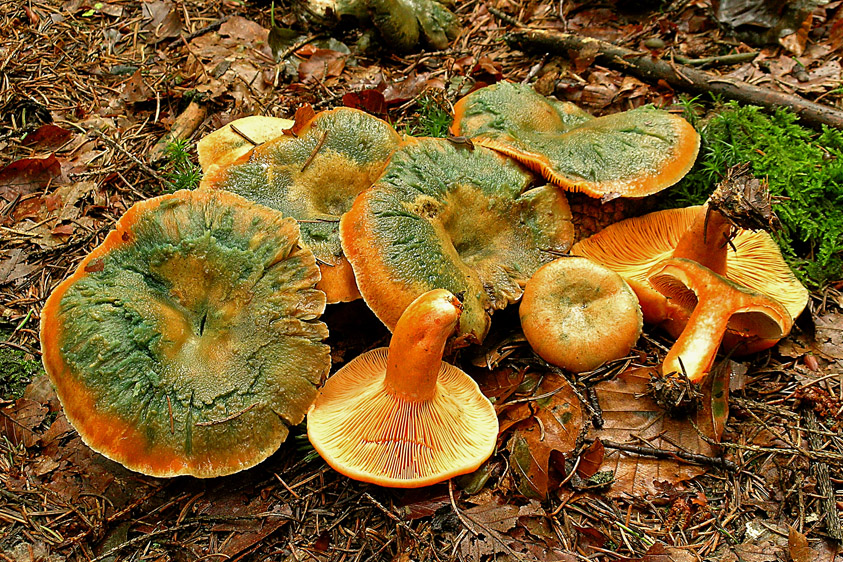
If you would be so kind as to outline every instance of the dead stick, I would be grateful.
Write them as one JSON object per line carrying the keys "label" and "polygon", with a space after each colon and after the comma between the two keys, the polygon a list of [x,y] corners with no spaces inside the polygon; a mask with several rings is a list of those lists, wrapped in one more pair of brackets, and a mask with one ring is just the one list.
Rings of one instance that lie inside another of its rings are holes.
{"label": "dead stick", "polygon": [[203,122],[207,114],[207,109],[193,100],[188,106],[176,119],[171,127],[169,132],[162,136],[156,144],[152,148],[148,156],[148,160],[153,163],[159,162],[167,157],[167,147],[172,144],[190,137],[199,127]]}
{"label": "dead stick", "polygon": [[[697,454],[679,450],[672,451],[650,447],[624,444],[601,440],[601,442],[605,448],[612,449],[660,458],[671,459],[675,458],[699,464],[721,467],[734,472],[738,471],[738,466],[734,462],[724,459]],[[585,439],[586,442],[591,443],[594,439]]]}
{"label": "dead stick", "polygon": [[[821,496],[821,504],[824,512],[820,518],[824,516],[826,529],[830,537],[839,542],[843,542],[843,531],[841,527],[839,514],[837,508],[835,492],[830,480],[828,467],[826,463],[818,462],[812,464],[817,483],[817,488]],[[807,435],[808,442],[812,450],[822,449],[822,444],[820,437],[815,431],[820,428],[814,411],[806,408],[802,412],[807,427],[810,431]]]}
{"label": "dead stick", "polygon": [[674,87],[696,93],[711,92],[745,103],[760,105],[770,109],[783,106],[792,110],[808,125],[816,127],[822,124],[843,129],[843,111],[824,105],[808,101],[799,97],[758,87],[736,79],[721,77],[683,65],[671,64],[663,60],[603,41],[571,34],[536,30],[511,32],[505,37],[509,47],[523,51],[552,52],[565,55],[570,51],[597,50],[597,58],[601,63],[616,67],[644,79],[654,81],[663,80]]}

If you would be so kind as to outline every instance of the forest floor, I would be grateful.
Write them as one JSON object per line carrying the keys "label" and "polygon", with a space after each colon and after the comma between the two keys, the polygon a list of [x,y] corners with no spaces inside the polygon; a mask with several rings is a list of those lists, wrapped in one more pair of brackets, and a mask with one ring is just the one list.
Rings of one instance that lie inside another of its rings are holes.
{"label": "forest floor", "polygon": [[[350,104],[380,116],[408,134],[445,136],[453,104],[474,87],[503,80],[532,83],[538,92],[571,101],[598,116],[650,103],[685,116],[700,128],[725,104],[721,96],[692,97],[662,81],[649,82],[595,62],[596,52],[526,53],[510,49],[503,37],[521,25],[599,38],[663,60],[683,60],[711,72],[842,109],[843,1],[826,2],[811,11],[736,35],[708,0],[680,0],[631,10],[636,3],[475,0],[456,3],[463,30],[447,49],[401,54],[366,44],[366,24],[325,29],[305,23],[291,5],[275,5],[277,34],[274,54],[268,36],[272,22],[268,3],[231,0],[0,1],[0,561],[225,560],[333,561],[492,560],[684,562],[699,559],[754,562],[838,560],[843,487],[843,282],[838,276],[811,283],[810,303],[789,337],[767,353],[718,362],[703,390],[702,407],[694,414],[667,415],[648,394],[646,368],[658,365],[672,342],[662,332],[647,329],[631,355],[578,378],[535,366],[512,309],[497,313],[486,345],[449,358],[467,369],[498,406],[502,426],[498,450],[477,473],[427,488],[398,491],[352,481],[329,468],[313,450],[300,426],[271,458],[244,473],[213,479],[158,479],[134,473],[90,450],[67,421],[40,363],[39,320],[45,298],[105,236],[132,203],[197,183],[195,141],[234,119],[256,114],[289,118],[305,102],[319,110]],[[359,302],[330,306],[326,315],[335,368],[362,351],[388,342],[384,326]],[[818,132],[806,129],[802,139],[836,161],[836,149],[822,147]],[[814,249],[803,243],[794,259],[810,262]],[[842,176],[828,180],[841,198]],[[563,420],[551,414],[561,408],[576,414]],[[588,208],[581,198],[571,197],[573,210]],[[756,52],[738,61],[720,56]],[[566,377],[581,391],[581,403]]]}

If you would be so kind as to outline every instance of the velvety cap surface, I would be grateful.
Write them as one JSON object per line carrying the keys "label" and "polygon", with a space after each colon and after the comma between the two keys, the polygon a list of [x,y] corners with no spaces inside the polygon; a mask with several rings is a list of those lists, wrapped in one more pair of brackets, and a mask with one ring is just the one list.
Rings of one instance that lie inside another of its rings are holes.
{"label": "velvety cap surface", "polygon": [[[398,133],[386,122],[361,111],[347,107],[318,113],[296,136],[283,135],[254,149],[246,162],[232,165],[210,181],[203,181],[203,188],[224,189],[271,208],[299,221],[302,239],[322,264],[323,276],[341,275],[350,271],[344,261],[338,233],[339,216],[349,210],[357,194],[372,185],[400,141]],[[359,297],[351,277],[352,286],[344,288],[340,282],[336,291],[324,286],[330,303]]]}
{"label": "velvety cap surface", "polygon": [[44,307],[41,329],[43,361],[70,421],[92,448],[132,469],[155,476],[191,475],[209,477],[227,474],[255,465],[274,452],[287,436],[289,425],[300,423],[330,365],[326,326],[317,320],[325,306],[324,294],[313,288],[320,275],[311,251],[300,247],[297,223],[274,211],[225,192],[182,191],[135,204],[117,223],[114,231],[79,266],[75,273],[55,289]]}
{"label": "velvety cap surface", "polygon": [[569,248],[573,237],[570,211],[563,193],[551,186],[526,190],[533,178],[516,163],[488,149],[458,146],[444,139],[409,139],[393,155],[383,174],[373,188],[362,193],[341,222],[341,237],[344,251],[353,267],[361,293],[372,310],[391,330],[407,306],[418,296],[433,289],[442,288],[462,297],[464,308],[457,335],[458,340],[481,341],[488,330],[491,312],[520,299],[523,285],[538,268]]}

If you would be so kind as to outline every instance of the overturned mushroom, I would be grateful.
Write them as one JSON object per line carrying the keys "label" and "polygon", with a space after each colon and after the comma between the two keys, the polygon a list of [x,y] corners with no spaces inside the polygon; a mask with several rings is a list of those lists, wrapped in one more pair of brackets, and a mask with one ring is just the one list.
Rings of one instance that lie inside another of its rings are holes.
{"label": "overturned mushroom", "polygon": [[[733,237],[729,234],[732,227],[722,214],[705,206],[697,206],[688,208],[664,210],[618,222],[573,246],[570,253],[588,258],[604,265],[617,272],[627,281],[639,297],[645,322],[663,325],[672,335],[677,336],[685,326],[690,310],[666,298],[652,287],[646,278],[651,268],[665,259],[673,257],[689,259],[704,265],[716,273],[743,287],[765,294],[781,302],[788,311],[791,318],[796,318],[807,304],[808,292],[795,277],[785,262],[777,245],[767,232],[737,229]],[[757,342],[738,351],[753,352],[775,344],[774,340],[768,342]]]}
{"label": "overturned mushroom", "polygon": [[341,249],[338,232],[340,216],[350,208],[356,195],[371,185],[383,169],[390,155],[400,141],[398,133],[386,122],[360,111],[345,107],[319,113],[304,125],[297,136],[283,135],[255,148],[244,162],[238,162],[203,180],[202,187],[227,190],[279,211],[299,222],[304,243],[311,249],[319,262],[323,277],[318,287],[325,292],[329,302],[349,301],[359,297],[352,270]]}
{"label": "overturned mushroom", "polygon": [[379,318],[392,330],[408,304],[424,292],[440,287],[463,296],[465,309],[458,330],[457,343],[482,341],[489,329],[491,312],[519,300],[524,284],[538,268],[569,248],[573,235],[570,212],[563,192],[548,186],[527,190],[533,177],[513,161],[487,149],[459,146],[442,139],[408,139],[393,155],[383,174],[374,186],[357,197],[351,210],[342,217],[340,231],[344,251],[352,265],[363,298]]}
{"label": "overturned mushroom", "polygon": [[727,328],[748,339],[772,340],[777,341],[788,333],[793,321],[784,306],[771,297],[746,289],[693,261],[679,258],[662,261],[649,272],[648,279],[652,285],[670,299],[683,302],[683,307],[693,310],[684,329],[664,360],[662,370],[664,374],[683,373],[692,383],[701,380],[710,370]]}
{"label": "overturned mushroom", "polygon": [[538,270],[526,285],[519,310],[522,328],[525,336],[535,352],[548,362],[574,372],[590,371],[610,360],[621,358],[629,352],[641,334],[642,316],[637,297],[621,276],[607,268],[584,258],[565,257],[545,265]]}
{"label": "overturned mushroom", "polygon": [[441,361],[447,338],[455,331],[463,307],[454,295],[440,288],[423,294],[409,305],[397,324],[389,347],[372,350],[354,359],[328,379],[308,413],[307,428],[310,442],[331,467],[351,478],[384,486],[406,488],[430,485],[474,470],[493,453],[498,433],[498,422],[493,406],[482,394],[474,381],[458,368]]}
{"label": "overturned mushroom", "polygon": [[655,193],[679,181],[690,169],[696,158],[699,147],[699,135],[686,121],[665,111],[647,107],[595,118],[569,103],[552,102],[532,90],[530,86],[502,82],[478,90],[461,99],[455,106],[455,119],[451,129],[453,134],[472,138],[475,143],[497,150],[514,158],[540,173],[549,181],[565,189],[607,199],[618,197],[641,197]]}
{"label": "overturned mushroom", "polygon": [[225,192],[182,191],[138,203],[129,209],[106,238],[48,298],[42,313],[41,336],[44,365],[70,421],[91,448],[131,469],[158,477],[185,475],[212,477],[233,473],[255,465],[273,453],[286,438],[289,426],[300,423],[330,365],[326,326],[317,320],[325,306],[324,294],[314,288],[320,274],[311,251],[300,248],[297,224],[279,213]]}

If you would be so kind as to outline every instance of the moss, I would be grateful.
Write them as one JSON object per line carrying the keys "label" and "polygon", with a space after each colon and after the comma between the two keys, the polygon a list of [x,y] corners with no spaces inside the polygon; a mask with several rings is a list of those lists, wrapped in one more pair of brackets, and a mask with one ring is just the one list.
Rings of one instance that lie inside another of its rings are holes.
{"label": "moss", "polygon": [[786,109],[778,109],[771,115],[763,113],[759,107],[744,106],[731,101],[700,127],[703,143],[698,160],[691,172],[678,184],[665,193],[665,206],[674,207],[703,203],[712,191],[727,167],[748,161],[755,176],[767,178],[783,228],[775,237],[782,248],[784,256],[802,282],[814,290],[820,288],[829,282],[843,278],[843,132],[827,128],[819,132],[798,125],[796,115]]}
{"label": "moss", "polygon": [[[14,400],[22,396],[26,387],[32,379],[43,372],[40,361],[28,358],[28,354],[22,351],[6,347],[0,347],[0,397],[5,399]],[[3,340],[6,336],[0,336]]]}

